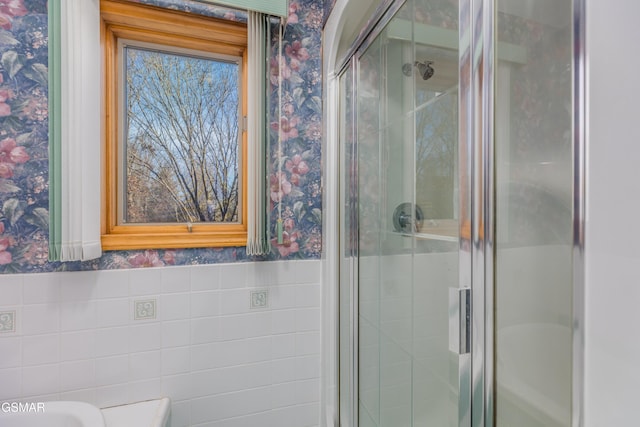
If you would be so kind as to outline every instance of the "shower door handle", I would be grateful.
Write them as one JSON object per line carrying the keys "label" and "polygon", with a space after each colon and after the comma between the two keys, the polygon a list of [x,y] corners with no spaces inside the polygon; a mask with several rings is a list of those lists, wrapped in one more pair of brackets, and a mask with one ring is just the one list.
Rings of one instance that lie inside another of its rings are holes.
{"label": "shower door handle", "polygon": [[470,353],[471,347],[471,288],[449,288],[449,350],[460,355]]}

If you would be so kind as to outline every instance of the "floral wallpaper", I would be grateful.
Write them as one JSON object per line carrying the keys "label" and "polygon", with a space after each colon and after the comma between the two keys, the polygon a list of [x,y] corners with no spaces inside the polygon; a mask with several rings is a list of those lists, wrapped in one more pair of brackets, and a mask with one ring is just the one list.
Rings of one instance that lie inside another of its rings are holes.
{"label": "floral wallpaper", "polygon": [[48,247],[48,162],[47,33],[47,4],[45,0],[0,0],[0,268],[6,272],[29,271],[31,266],[46,264]]}
{"label": "floral wallpaper", "polygon": [[[276,227],[281,218],[283,226],[283,241],[272,240],[271,253],[262,257],[248,257],[244,247],[171,250],[110,251],[94,262],[48,263],[48,96],[47,76],[48,54],[47,0],[0,0],[0,273],[24,273],[71,270],[87,270],[187,265],[254,260],[301,259],[319,258],[321,253],[322,189],[321,185],[322,85],[320,48],[325,0],[291,0],[282,46],[282,59],[278,61],[278,45],[277,28],[273,29],[269,79],[271,83],[270,106],[270,136],[268,192],[272,236],[277,236]],[[233,20],[246,21],[245,13],[188,0],[130,0],[142,3]],[[281,70],[282,88],[278,90],[279,66]],[[279,108],[278,93],[283,101]],[[279,109],[283,116],[278,120]]]}

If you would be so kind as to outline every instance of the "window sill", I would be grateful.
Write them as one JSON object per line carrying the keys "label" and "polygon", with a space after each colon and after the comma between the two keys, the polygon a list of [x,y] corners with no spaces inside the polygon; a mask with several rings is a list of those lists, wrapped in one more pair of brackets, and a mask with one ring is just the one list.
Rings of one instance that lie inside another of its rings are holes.
{"label": "window sill", "polygon": [[110,234],[105,234],[101,236],[102,247],[103,251],[116,250],[157,249],[165,249],[217,247],[246,246],[247,240],[247,231],[209,232],[195,230],[190,232],[138,233],[133,233],[129,232],[121,234],[114,233]]}

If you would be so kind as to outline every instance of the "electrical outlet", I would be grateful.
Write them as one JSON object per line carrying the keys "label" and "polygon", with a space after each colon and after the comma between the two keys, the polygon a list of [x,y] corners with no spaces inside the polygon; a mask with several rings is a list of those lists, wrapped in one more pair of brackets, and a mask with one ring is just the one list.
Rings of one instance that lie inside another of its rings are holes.
{"label": "electrical outlet", "polygon": [[134,305],[135,309],[134,316],[135,320],[143,320],[156,319],[157,311],[157,303],[156,299],[150,299],[148,300],[135,300]]}
{"label": "electrical outlet", "polygon": [[16,311],[5,311],[0,313],[0,333],[12,333],[16,331],[16,326],[15,322],[16,318]]}
{"label": "electrical outlet", "polygon": [[250,296],[250,309],[260,309],[268,307],[268,289],[263,289],[261,290],[257,290],[251,291]]}

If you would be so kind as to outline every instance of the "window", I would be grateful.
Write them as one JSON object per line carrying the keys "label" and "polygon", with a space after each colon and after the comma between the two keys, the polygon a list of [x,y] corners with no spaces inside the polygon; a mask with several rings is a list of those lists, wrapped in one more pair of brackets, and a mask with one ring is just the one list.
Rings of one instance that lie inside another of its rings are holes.
{"label": "window", "polygon": [[101,6],[105,75],[105,178],[103,186],[102,245],[104,250],[220,246],[245,246],[247,239],[246,179],[247,143],[244,122],[246,117],[247,25],[137,4],[103,0]]}

